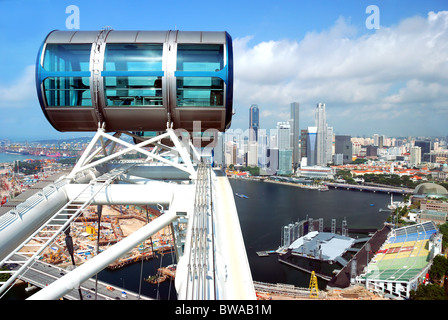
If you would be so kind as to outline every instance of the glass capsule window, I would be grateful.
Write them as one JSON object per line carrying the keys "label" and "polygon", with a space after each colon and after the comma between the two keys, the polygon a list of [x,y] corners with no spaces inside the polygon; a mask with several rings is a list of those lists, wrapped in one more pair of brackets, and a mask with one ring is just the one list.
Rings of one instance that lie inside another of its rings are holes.
{"label": "glass capsule window", "polygon": [[48,107],[61,107],[92,106],[90,90],[89,77],[49,77],[43,80],[43,86]]}
{"label": "glass capsule window", "polygon": [[224,65],[223,45],[219,44],[178,44],[177,53],[177,71],[180,71],[176,79],[177,93],[177,106],[212,107],[222,107],[224,104],[223,100],[224,90],[224,81],[217,76],[213,76],[213,74],[223,69]]}
{"label": "glass capsule window", "polygon": [[58,72],[89,71],[90,55],[92,44],[46,44],[45,55],[43,63],[43,68],[48,72]]}
{"label": "glass capsule window", "polygon": [[209,107],[223,107],[223,100],[224,82],[222,79],[214,77],[177,77],[177,106],[182,107],[182,106]]}
{"label": "glass capsule window", "polygon": [[127,77],[121,76],[117,77],[109,76],[104,78],[106,101],[107,106],[163,106],[162,89],[162,77]]}
{"label": "glass capsule window", "polygon": [[178,44],[177,51],[177,71],[206,71],[213,72],[221,70],[224,66],[223,53],[223,44]]}
{"label": "glass capsule window", "polygon": [[163,44],[107,44],[106,47],[104,65],[104,70],[109,71],[162,71]]}
{"label": "glass capsule window", "polygon": [[89,73],[89,69],[91,44],[47,44],[46,46],[43,64],[44,73],[51,73],[51,77],[45,77],[43,81],[43,86],[47,105],[51,107],[61,107],[92,106],[90,91],[89,77],[81,76],[81,73]]}
{"label": "glass capsule window", "polygon": [[155,74],[162,72],[163,44],[107,44],[106,47],[104,63],[104,86],[107,106],[159,106],[163,105],[162,92],[162,81],[161,76]]}

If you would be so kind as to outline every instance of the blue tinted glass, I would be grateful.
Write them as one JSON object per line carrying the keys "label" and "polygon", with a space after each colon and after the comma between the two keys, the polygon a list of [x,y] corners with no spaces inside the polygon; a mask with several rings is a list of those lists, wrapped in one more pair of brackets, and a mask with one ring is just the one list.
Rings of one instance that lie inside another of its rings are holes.
{"label": "blue tinted glass", "polygon": [[47,44],[46,47],[43,66],[46,71],[53,72],[85,71],[89,71],[91,44]]}
{"label": "blue tinted glass", "polygon": [[218,71],[222,69],[224,64],[223,55],[223,45],[215,44],[217,45],[207,44],[178,44],[177,53],[177,70],[182,71],[212,71],[210,72]]}
{"label": "blue tinted glass", "polygon": [[109,71],[162,71],[162,66],[163,44],[107,44],[106,47],[104,67],[104,70]]}
{"label": "blue tinted glass", "polygon": [[67,106],[67,107],[82,106],[92,106],[91,96],[90,94],[89,77],[49,77],[44,80],[44,91],[48,106],[62,107]]}
{"label": "blue tinted glass", "polygon": [[217,107],[223,107],[223,101],[224,83],[222,79],[214,77],[177,77],[177,106],[181,107],[184,106]]}
{"label": "blue tinted glass", "polygon": [[106,102],[107,106],[148,106],[163,105],[161,77],[104,77],[104,82],[106,97]]}

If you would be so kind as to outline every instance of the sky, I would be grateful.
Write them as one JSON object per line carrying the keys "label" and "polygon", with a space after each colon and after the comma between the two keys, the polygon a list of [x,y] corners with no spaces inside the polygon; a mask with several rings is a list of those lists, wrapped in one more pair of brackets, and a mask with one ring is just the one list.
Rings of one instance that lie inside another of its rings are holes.
{"label": "sky", "polygon": [[[263,0],[188,0],[155,1],[151,0],[67,0],[0,0],[0,139],[26,140],[30,141],[48,138],[67,138],[87,134],[58,132],[47,122],[37,99],[34,76],[37,51],[48,33],[55,29],[67,30],[66,21],[71,13],[66,13],[67,6],[74,5],[79,8],[79,30],[97,30],[109,26],[116,30],[152,30],[227,31],[232,36],[234,52],[234,115],[231,129],[247,130],[249,123],[249,107],[256,103],[260,109],[260,127],[268,130],[274,128],[278,122],[289,120],[290,102],[300,102],[300,129],[314,125],[314,110],[318,103],[326,103],[328,125],[333,127],[336,134],[348,134],[354,136],[371,136],[376,133],[388,136],[448,136],[448,0],[413,1],[395,0],[318,0],[314,1],[286,0],[269,1]],[[376,5],[375,11],[368,10],[370,5]]]}

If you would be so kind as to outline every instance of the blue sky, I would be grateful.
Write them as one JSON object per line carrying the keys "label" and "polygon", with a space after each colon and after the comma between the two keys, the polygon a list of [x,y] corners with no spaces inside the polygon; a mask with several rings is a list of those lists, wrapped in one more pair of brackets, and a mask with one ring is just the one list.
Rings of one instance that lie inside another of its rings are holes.
{"label": "blue sky", "polygon": [[[338,134],[362,135],[383,134],[390,136],[422,135],[447,136],[448,104],[448,2],[444,0],[425,1],[329,0],[308,1],[290,0],[269,1],[259,0],[197,1],[89,0],[0,0],[0,125],[0,138],[36,140],[51,137],[71,137],[79,134],[57,132],[46,120],[37,101],[34,84],[34,68],[38,49],[46,35],[54,29],[66,30],[66,7],[73,4],[80,9],[80,30],[98,30],[106,26],[119,30],[227,30],[234,40],[235,74],[234,119],[231,129],[247,129],[250,104],[258,104],[261,113],[260,124],[262,128],[274,128],[277,121],[285,121],[289,116],[289,103],[296,101],[301,105],[300,127],[313,126],[313,112],[317,103],[324,102],[327,107],[327,121]],[[366,7],[375,4],[380,10],[380,29],[367,29],[366,24]]]}

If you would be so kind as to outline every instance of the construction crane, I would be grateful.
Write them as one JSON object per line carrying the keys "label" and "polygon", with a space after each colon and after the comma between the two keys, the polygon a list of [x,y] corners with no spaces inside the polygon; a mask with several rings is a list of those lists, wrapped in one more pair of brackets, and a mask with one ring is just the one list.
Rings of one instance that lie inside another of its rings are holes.
{"label": "construction crane", "polygon": [[310,281],[309,287],[310,291],[310,293],[309,297],[312,298],[317,298],[319,297],[318,288],[317,278],[314,271],[312,271]]}

